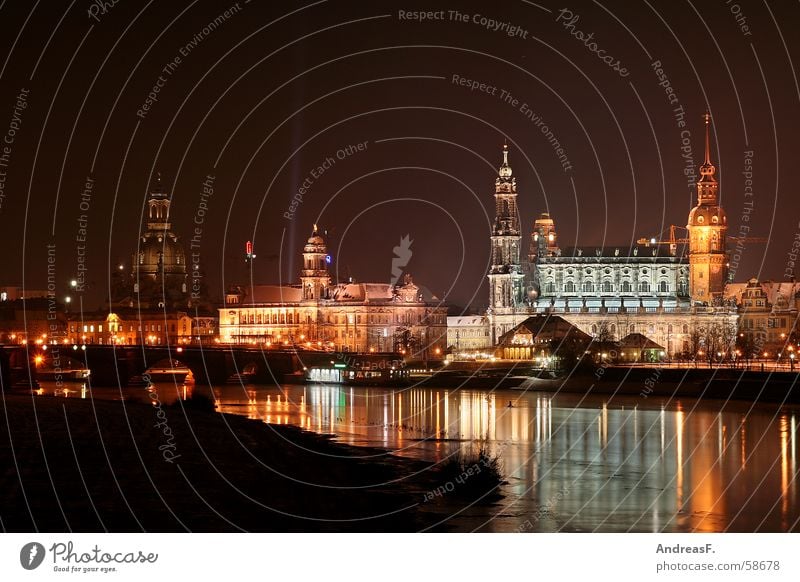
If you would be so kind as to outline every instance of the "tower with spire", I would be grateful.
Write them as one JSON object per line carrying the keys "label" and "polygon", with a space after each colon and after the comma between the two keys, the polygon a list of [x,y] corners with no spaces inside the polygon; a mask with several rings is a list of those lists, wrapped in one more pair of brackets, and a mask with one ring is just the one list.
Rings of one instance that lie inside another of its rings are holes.
{"label": "tower with spire", "polygon": [[319,232],[318,226],[314,224],[312,235],[308,240],[303,250],[303,268],[300,275],[302,290],[302,297],[304,301],[316,301],[329,298],[329,291],[331,280],[328,268],[328,257],[326,244],[324,239]]}
{"label": "tower with spire", "polygon": [[[524,276],[520,259],[521,236],[517,202],[516,180],[512,175],[512,170],[508,162],[508,147],[506,143],[503,148],[503,161],[495,181],[495,216],[491,238],[491,267],[488,275],[489,281],[489,315],[497,321],[496,316],[512,315],[519,309],[525,307]],[[493,336],[504,333],[503,329],[495,325],[493,329]]]}
{"label": "tower with spire", "polygon": [[722,298],[727,280],[728,255],[726,246],[727,226],[727,217],[719,202],[719,185],[715,176],[716,168],[711,162],[710,147],[710,116],[707,112],[704,116],[705,124],[705,159],[700,168],[700,179],[697,184],[697,204],[689,213],[687,228],[689,235],[689,291],[693,302],[710,304],[716,300]]}

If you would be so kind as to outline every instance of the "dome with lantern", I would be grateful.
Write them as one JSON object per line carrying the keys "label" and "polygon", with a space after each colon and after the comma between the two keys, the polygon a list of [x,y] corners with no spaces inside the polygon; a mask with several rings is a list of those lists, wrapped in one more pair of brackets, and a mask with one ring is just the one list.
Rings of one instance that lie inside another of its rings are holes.
{"label": "dome with lantern", "polygon": [[[148,195],[148,213],[147,228],[139,240],[137,251],[132,257],[132,274],[134,286],[134,292],[140,295],[141,300],[146,301],[152,300],[158,303],[173,303],[182,299],[187,295],[187,271],[185,250],[178,236],[172,232],[169,218],[170,198],[163,186],[159,173]],[[164,301],[156,301],[160,295]]]}

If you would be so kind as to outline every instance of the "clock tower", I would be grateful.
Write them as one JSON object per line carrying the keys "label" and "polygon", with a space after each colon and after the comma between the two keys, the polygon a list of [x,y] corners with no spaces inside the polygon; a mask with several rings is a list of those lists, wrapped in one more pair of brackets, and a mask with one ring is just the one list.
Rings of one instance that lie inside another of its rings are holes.
{"label": "clock tower", "polygon": [[701,177],[697,184],[697,205],[690,211],[687,227],[689,238],[689,263],[690,269],[689,278],[690,296],[693,302],[711,304],[714,300],[722,297],[727,280],[728,258],[726,245],[727,229],[727,218],[724,210],[719,204],[718,191],[719,187],[715,174],[716,170],[710,159],[710,116],[707,112],[704,117],[706,134],[705,143],[705,161],[700,167]]}

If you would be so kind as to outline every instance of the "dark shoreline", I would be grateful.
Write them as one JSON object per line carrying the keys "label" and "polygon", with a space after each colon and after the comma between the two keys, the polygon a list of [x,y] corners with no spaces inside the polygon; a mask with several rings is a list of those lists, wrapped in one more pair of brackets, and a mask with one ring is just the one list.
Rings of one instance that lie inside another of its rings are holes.
{"label": "dark shoreline", "polygon": [[634,396],[709,399],[781,404],[800,404],[800,366],[798,372],[745,370],[726,367],[711,368],[701,367],[686,368],[631,366],[599,366],[577,370],[556,378],[547,378],[545,374],[534,377],[536,372],[522,366],[501,366],[496,365],[454,370],[448,370],[447,374],[430,376],[414,385],[418,387],[528,390],[557,393]]}
{"label": "dark shoreline", "polygon": [[387,452],[335,443],[330,435],[320,435],[292,426],[267,424],[240,416],[173,406],[158,407],[138,402],[67,399],[5,393],[0,407],[5,428],[0,439],[0,530],[8,532],[140,532],[223,532],[246,531],[283,532],[409,532],[447,529],[437,525],[453,513],[453,507],[422,506],[424,493],[435,486],[436,473],[428,463],[398,457]]}
{"label": "dark shoreline", "polygon": [[596,394],[612,394],[640,396],[644,398],[653,397],[692,398],[703,400],[728,400],[777,404],[800,404],[800,374],[788,372],[766,372],[726,368],[615,367],[597,368],[594,373],[578,375],[567,379],[560,384],[560,391],[572,393],[577,392]]}

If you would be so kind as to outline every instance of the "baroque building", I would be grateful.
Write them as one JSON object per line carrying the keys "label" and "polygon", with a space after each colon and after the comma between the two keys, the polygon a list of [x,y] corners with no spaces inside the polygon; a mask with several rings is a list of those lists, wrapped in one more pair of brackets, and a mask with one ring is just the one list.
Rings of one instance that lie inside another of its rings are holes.
{"label": "baroque building", "polygon": [[[726,286],[726,296],[740,306],[739,339],[739,348],[749,351],[762,357],[764,352],[778,357],[782,351],[797,351],[800,340],[799,316],[800,312],[800,283],[793,281],[776,282],[770,281],[760,282],[754,278],[745,283],[733,283]],[[800,359],[800,353],[795,355]]]}
{"label": "baroque building", "polygon": [[170,197],[163,186],[159,173],[148,194],[146,228],[139,239],[136,251],[131,255],[131,270],[125,274],[121,265],[119,272],[112,272],[112,298],[117,306],[171,309],[188,307],[190,303],[189,274],[184,246],[177,235],[173,232],[170,220]]}
{"label": "baroque building", "polygon": [[700,167],[701,178],[697,184],[697,205],[690,211],[687,227],[689,235],[689,258],[691,295],[692,301],[709,304],[721,299],[728,281],[727,220],[726,214],[719,204],[718,193],[718,183],[715,177],[716,170],[710,159],[710,115],[705,113],[705,161]]}
{"label": "baroque building", "polygon": [[253,286],[248,289],[236,288],[226,296],[225,306],[219,309],[219,340],[224,343],[261,345],[265,347],[292,346],[348,352],[402,352],[410,358],[442,358],[446,344],[446,307],[432,297],[426,299],[408,273],[395,285],[384,283],[333,283],[328,268],[330,260],[324,238],[315,224],[313,232],[303,249],[303,260],[299,285],[270,286],[266,285]]}
{"label": "baroque building", "polygon": [[495,184],[495,216],[491,238],[491,267],[488,275],[490,294],[489,311],[492,316],[510,315],[523,306],[525,300],[523,275],[520,254],[522,238],[520,228],[517,201],[516,179],[512,175],[512,170],[508,162],[508,145],[503,146],[503,162],[499,169]]}
{"label": "baroque building", "polygon": [[[705,159],[699,170],[701,177],[697,185],[697,205],[690,211],[687,223],[688,238],[684,243],[652,241],[629,245],[559,247],[556,221],[546,212],[534,220],[526,266],[522,264],[520,254],[522,236],[517,208],[517,186],[509,161],[508,146],[503,147],[503,159],[495,183],[495,204],[496,216],[491,235],[491,267],[489,273],[489,305],[486,315],[486,345],[471,345],[475,350],[498,345],[502,338],[530,316],[538,314],[556,314],[600,341],[620,341],[632,334],[641,334],[664,348],[665,355],[691,354],[711,336],[733,340],[736,332],[737,314],[735,302],[726,299],[725,288],[727,282],[726,217],[718,198],[718,185],[710,153],[710,118],[706,115]],[[447,322],[449,339],[465,334],[476,336],[474,321],[468,327],[465,318],[450,317]],[[450,349],[457,348],[449,341]]]}

